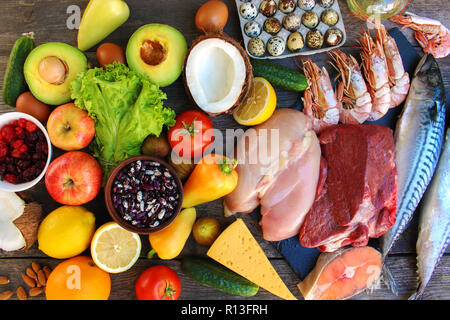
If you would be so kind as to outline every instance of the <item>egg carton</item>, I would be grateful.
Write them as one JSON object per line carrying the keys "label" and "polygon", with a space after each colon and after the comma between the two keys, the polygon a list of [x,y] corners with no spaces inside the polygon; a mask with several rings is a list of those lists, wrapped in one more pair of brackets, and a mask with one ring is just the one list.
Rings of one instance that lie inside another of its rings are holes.
{"label": "egg carton", "polygon": [[[274,0],[277,6],[277,12],[272,16],[280,21],[282,28],[275,36],[268,33],[264,30],[264,22],[270,17],[267,17],[260,12],[260,4],[265,0],[235,0],[240,21],[240,25],[244,41],[246,51],[253,59],[278,59],[303,55],[310,55],[328,51],[341,46],[346,42],[346,33],[341,12],[339,7],[338,0],[334,0],[333,4],[329,7],[325,8],[319,5],[319,0],[313,0],[316,2],[314,7],[310,10],[316,13],[319,19],[319,24],[313,29],[307,27],[301,23],[299,29],[295,31],[301,32],[305,44],[301,50],[293,52],[288,49],[287,42],[288,37],[293,32],[286,30],[283,26],[283,17],[288,14],[280,11],[279,6],[279,0]],[[261,32],[257,37],[263,41],[265,49],[265,53],[261,56],[256,56],[252,55],[248,48],[248,43],[253,37],[249,37],[245,31],[245,25],[251,21],[255,21],[261,26]],[[320,48],[315,49],[311,48],[306,45],[306,35],[309,31],[314,29],[319,30],[324,37],[323,44]],[[282,54],[275,56],[268,53],[267,48],[267,41],[276,36],[281,37],[284,41],[285,45],[285,49]],[[330,29],[338,29],[342,31],[343,36],[341,42],[334,46],[328,45],[325,41],[326,32]],[[338,15],[338,22],[333,26],[329,26],[321,21],[321,13],[328,9],[332,9],[336,11]],[[252,3],[257,9],[257,16],[252,19],[245,19],[240,12],[240,6],[245,3]],[[302,9],[298,6],[298,0],[294,0],[295,5],[295,10],[292,12],[301,18],[306,11]]]}

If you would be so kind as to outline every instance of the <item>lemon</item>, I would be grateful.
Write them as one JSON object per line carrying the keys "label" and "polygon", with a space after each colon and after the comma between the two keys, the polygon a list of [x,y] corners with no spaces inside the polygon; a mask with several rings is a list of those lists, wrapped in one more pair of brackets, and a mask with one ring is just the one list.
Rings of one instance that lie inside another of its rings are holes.
{"label": "lemon", "polygon": [[95,230],[95,218],[94,214],[83,207],[79,206],[61,206],[49,214],[41,223],[38,230],[38,248],[47,255],[54,258],[61,259],[67,259],[78,255],[88,248]]}
{"label": "lemon", "polygon": [[253,83],[253,88],[249,98],[244,103],[237,107],[233,113],[234,119],[240,124],[250,126],[262,123],[271,117],[276,108],[277,100],[275,91],[269,81],[261,77],[255,77]]}
{"label": "lemon", "polygon": [[111,273],[117,273],[125,271],[132,267],[140,256],[141,248],[141,241],[138,234],[128,231],[115,222],[108,222],[100,227],[94,234],[91,244],[91,255],[96,265],[105,271]]}

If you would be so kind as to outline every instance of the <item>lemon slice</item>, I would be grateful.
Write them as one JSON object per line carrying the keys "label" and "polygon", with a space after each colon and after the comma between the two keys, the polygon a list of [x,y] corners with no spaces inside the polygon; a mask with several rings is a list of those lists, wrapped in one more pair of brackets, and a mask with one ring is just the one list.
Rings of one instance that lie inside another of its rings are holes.
{"label": "lemon slice", "polygon": [[125,230],[115,222],[108,222],[100,227],[94,234],[91,244],[91,254],[94,261],[97,266],[107,272],[112,273],[117,273],[125,271],[132,267],[140,256],[141,248],[141,240],[138,234]]}
{"label": "lemon slice", "polygon": [[276,94],[271,84],[265,79],[261,77],[255,77],[253,83],[253,89],[246,101],[235,109],[233,116],[236,121],[240,124],[250,126],[262,123],[271,117],[276,107],[277,101]]}

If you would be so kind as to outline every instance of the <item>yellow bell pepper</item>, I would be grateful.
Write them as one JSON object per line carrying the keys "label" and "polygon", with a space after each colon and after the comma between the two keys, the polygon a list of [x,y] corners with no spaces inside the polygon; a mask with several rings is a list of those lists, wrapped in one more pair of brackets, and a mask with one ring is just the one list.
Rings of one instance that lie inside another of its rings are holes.
{"label": "yellow bell pepper", "polygon": [[183,187],[183,200],[182,207],[185,208],[191,207],[218,199],[228,194],[234,190],[237,184],[238,179],[238,175],[235,169],[237,162],[224,156],[215,154],[208,154],[202,158],[200,162],[196,166]]}
{"label": "yellow bell pepper", "polygon": [[122,0],[90,0],[83,14],[78,33],[78,48],[83,51],[88,50],[100,42],[120,26],[128,19],[130,12],[129,8],[126,2]]}
{"label": "yellow bell pepper", "polygon": [[151,258],[155,252],[161,260],[169,260],[178,256],[184,247],[187,240],[191,232],[196,219],[196,208],[188,208],[181,211],[179,214],[169,226],[157,232],[149,234],[149,239],[152,249],[148,254],[148,258]]}

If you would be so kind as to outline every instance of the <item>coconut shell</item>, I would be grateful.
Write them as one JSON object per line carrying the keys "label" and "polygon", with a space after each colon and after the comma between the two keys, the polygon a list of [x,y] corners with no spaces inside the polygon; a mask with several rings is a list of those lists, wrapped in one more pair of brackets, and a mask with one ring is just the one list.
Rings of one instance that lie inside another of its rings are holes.
{"label": "coconut shell", "polygon": [[[249,56],[245,50],[240,44],[240,43],[231,37],[226,34],[222,32],[220,33],[207,33],[195,39],[191,45],[186,55],[184,63],[183,74],[183,81],[187,95],[198,109],[212,117],[224,114],[232,114],[235,108],[244,102],[249,95],[253,84],[253,74],[252,67]],[[212,38],[218,38],[223,40],[235,46],[241,54],[244,60],[246,68],[246,75],[245,82],[240,95],[237,100],[236,103],[227,110],[223,112],[217,113],[213,113],[207,112],[202,109],[198,107],[195,101],[190,92],[189,88],[187,84],[186,75],[186,64],[193,47],[194,47],[200,42]]]}
{"label": "coconut shell", "polygon": [[13,222],[16,227],[20,230],[26,242],[26,246],[18,251],[26,251],[36,242],[37,238],[38,228],[43,218],[43,213],[42,206],[36,202],[26,203],[23,214]]}

